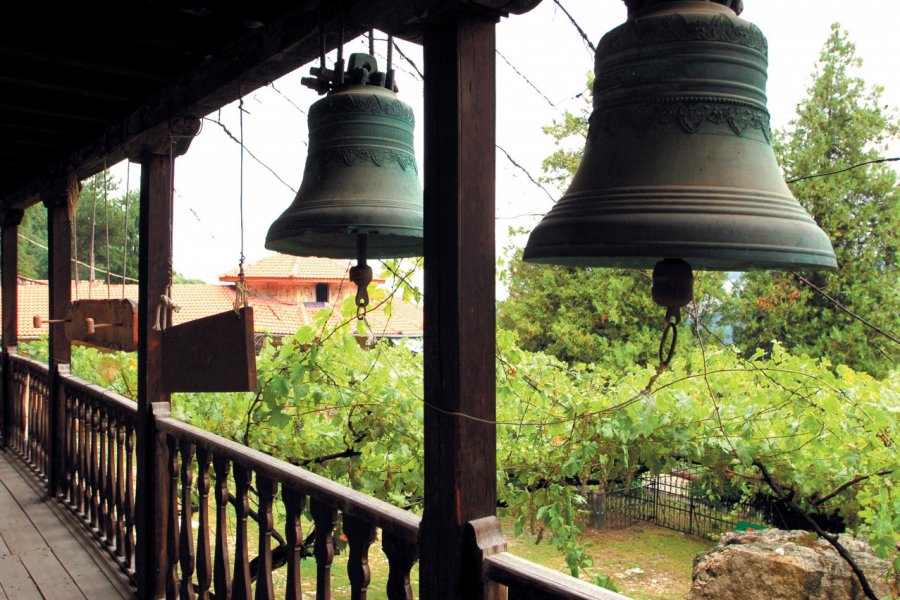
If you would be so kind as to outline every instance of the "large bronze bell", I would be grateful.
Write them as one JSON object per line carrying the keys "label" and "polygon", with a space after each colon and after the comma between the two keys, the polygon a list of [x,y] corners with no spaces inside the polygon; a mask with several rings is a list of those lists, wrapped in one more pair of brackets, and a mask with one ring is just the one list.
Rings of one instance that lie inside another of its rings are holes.
{"label": "large bronze bell", "polygon": [[[265,248],[292,255],[356,259],[361,236],[365,247],[362,257],[385,258],[421,255],[423,231],[422,194],[413,147],[414,118],[412,109],[396,97],[391,74],[379,73],[374,57],[363,54],[352,54],[345,76],[341,72],[339,84],[333,86],[327,96],[313,104],[309,112],[309,150],[301,186],[292,204],[269,228]],[[322,80],[310,80],[315,88]]]}
{"label": "large bronze bell", "polygon": [[704,270],[797,269],[836,268],[836,260],[830,241],[790,192],[779,170],[771,143],[770,121],[766,106],[767,41],[759,29],[738,17],[730,7],[732,0],[702,1],[629,0],[628,21],[603,36],[596,53],[593,111],[583,159],[567,192],[532,232],[523,257],[530,262],[585,266],[647,268],[666,258],[683,259],[695,268]]}

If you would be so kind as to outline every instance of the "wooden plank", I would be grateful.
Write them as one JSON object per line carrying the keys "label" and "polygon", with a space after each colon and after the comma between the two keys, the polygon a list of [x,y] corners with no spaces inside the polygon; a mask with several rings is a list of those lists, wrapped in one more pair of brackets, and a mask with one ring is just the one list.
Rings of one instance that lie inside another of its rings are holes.
{"label": "wooden plank", "polygon": [[574,600],[629,600],[626,596],[593,585],[540,565],[531,562],[508,553],[502,552],[485,558],[485,570],[488,577],[509,587],[509,596],[518,600],[552,600],[562,598]]}
{"label": "wooden plank", "polygon": [[257,391],[257,378],[252,307],[242,307],[239,312],[229,311],[188,322],[166,329],[164,333],[162,348],[163,389],[167,392],[224,392]]}
{"label": "wooden plank", "polygon": [[49,547],[45,547],[19,555],[21,560],[44,599],[76,600],[85,597],[66,570],[60,563]]}
{"label": "wooden plank", "polygon": [[72,302],[66,314],[65,332],[71,341],[92,347],[129,352],[137,350],[137,304],[127,299],[85,299]]}
{"label": "wooden plank", "polygon": [[[22,522],[31,522],[34,532],[31,538],[38,547],[41,541],[48,547],[73,583],[85,597],[95,599],[129,597],[128,592],[122,592],[123,583],[113,582],[95,559],[99,550],[83,534],[80,528],[76,528],[60,519],[60,515],[39,496],[39,492],[27,482],[9,462],[5,455],[0,455],[0,480],[3,484],[0,488],[0,524],[14,518]],[[18,508],[18,513],[11,515],[7,512],[12,505]],[[56,597],[69,598],[68,594]],[[38,550],[29,550],[25,553],[35,552]]]}
{"label": "wooden plank", "polygon": [[2,507],[2,519],[0,519],[0,535],[7,547],[10,555],[17,555],[43,547],[45,543],[36,528],[31,522],[7,487],[7,478],[17,478],[18,474],[10,475],[10,472],[15,473],[8,464],[0,463],[0,478],[4,483],[0,488],[0,507]]}
{"label": "wooden plank", "polygon": [[0,585],[7,596],[19,600],[43,600],[39,590],[31,578],[29,573],[17,555],[10,555],[0,558]]}
{"label": "wooden plank", "polygon": [[425,301],[424,368],[425,372],[424,446],[424,511],[419,540],[421,597],[425,598],[471,599],[486,598],[482,580],[466,561],[466,522],[496,514],[496,469],[495,392],[494,203],[495,171],[495,23],[491,15],[466,11],[430,22],[424,37],[425,91],[424,221]]}

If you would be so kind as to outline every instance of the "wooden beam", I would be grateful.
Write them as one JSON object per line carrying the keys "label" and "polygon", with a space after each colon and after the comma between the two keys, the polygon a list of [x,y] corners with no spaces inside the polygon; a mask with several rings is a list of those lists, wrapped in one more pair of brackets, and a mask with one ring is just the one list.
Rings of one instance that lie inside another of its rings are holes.
{"label": "wooden beam", "polygon": [[9,441],[10,400],[12,396],[12,381],[10,367],[10,355],[15,353],[18,338],[17,323],[18,306],[17,302],[18,228],[23,216],[23,210],[9,210],[0,213],[0,228],[2,228],[2,255],[0,255],[0,269],[2,269],[2,358],[3,365],[2,376],[2,431],[4,447]]}
{"label": "wooden beam", "polygon": [[161,295],[168,295],[172,277],[172,201],[173,161],[167,153],[155,154],[145,153],[141,158],[141,172],[139,234],[138,358],[138,391],[136,511],[136,578],[139,597],[146,600],[159,598],[165,594],[165,569],[167,558],[166,528],[168,504],[167,456],[164,444],[158,444],[152,404],[168,405],[170,398],[162,390],[162,333],[153,329]]}
{"label": "wooden beam", "polygon": [[[47,211],[48,235],[49,306],[49,319],[54,320],[64,320],[71,300],[72,260],[72,216],[69,210],[70,205],[74,206],[81,186],[73,179],[68,186],[59,188],[43,198]],[[64,393],[59,381],[60,374],[68,374],[71,357],[71,345],[62,322],[51,322],[49,337],[50,403],[50,437],[49,441],[50,469],[48,490],[50,497],[54,497],[62,490],[65,468],[65,408]]]}
{"label": "wooden beam", "polygon": [[[37,178],[0,199],[0,205],[24,208],[31,204],[49,183],[64,179],[72,167],[82,181],[125,157],[124,147],[134,137],[161,124],[173,116],[202,117],[317,58],[319,54],[319,31],[322,24],[327,31],[336,32],[343,26],[348,42],[373,27],[413,41],[420,39],[424,20],[461,7],[467,7],[490,18],[530,10],[541,0],[356,0],[299,0],[297,8],[244,35],[196,68],[172,81],[161,93],[141,103],[141,107],[123,120],[109,127],[99,139],[75,152]],[[330,35],[327,41],[329,49],[336,47],[336,35]]]}
{"label": "wooden beam", "polygon": [[17,279],[18,257],[18,229],[24,214],[22,210],[8,210],[0,213],[0,228],[2,228],[2,275],[2,343],[4,347],[16,347],[18,335],[17,328]]}
{"label": "wooden beam", "polygon": [[424,37],[425,91],[425,183],[424,188],[425,310],[425,489],[424,512],[420,536],[420,573],[422,598],[474,599],[487,597],[480,577],[473,576],[473,565],[465,560],[467,522],[496,514],[495,370],[495,227],[494,223],[495,151],[495,18],[489,14],[462,11],[431,22]]}

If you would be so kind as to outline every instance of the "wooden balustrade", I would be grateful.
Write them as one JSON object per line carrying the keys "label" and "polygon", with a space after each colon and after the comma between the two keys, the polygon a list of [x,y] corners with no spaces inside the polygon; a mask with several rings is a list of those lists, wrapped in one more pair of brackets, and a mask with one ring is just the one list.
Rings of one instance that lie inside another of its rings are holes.
{"label": "wooden balustrade", "polygon": [[64,375],[59,378],[64,406],[65,458],[63,465],[61,499],[82,521],[115,562],[130,576],[134,576],[135,504],[135,461],[134,452],[137,409],[133,401],[73,376]]}
{"label": "wooden balustrade", "polygon": [[[352,600],[365,600],[370,584],[369,552],[379,535],[388,566],[386,592],[389,600],[414,598],[409,575],[417,561],[420,517],[265,454],[163,415],[154,415],[159,430],[158,451],[168,457],[167,513],[166,597],[184,600],[231,598],[235,600],[271,600],[276,596],[272,573],[283,567],[286,579],[281,597],[290,600],[302,599],[301,557],[312,557],[316,564],[316,600],[333,599],[331,575],[338,526],[347,542],[347,575]],[[136,461],[135,454],[137,408],[135,402],[70,375],[59,376],[65,421],[64,457],[60,501],[79,517],[89,532],[130,577],[134,577]],[[15,355],[10,360],[13,396],[10,400],[9,446],[45,480],[49,471],[49,372],[46,365]],[[590,599],[615,600],[623,597],[501,551],[483,558],[483,578],[506,587],[509,600]],[[315,533],[304,540],[303,514],[307,514]],[[276,507],[284,522],[275,524]]]}
{"label": "wooden balustrade", "polygon": [[[59,379],[64,410],[64,439],[58,441],[64,448],[60,500],[78,516],[101,545],[129,576],[133,576],[135,463],[134,458],[136,407],[134,402],[73,376],[61,375]],[[9,446],[46,481],[50,471],[50,382],[48,366],[25,357],[12,356],[10,361],[13,383],[10,411],[11,417]]]}
{"label": "wooden balustrade", "polygon": [[34,360],[13,355],[10,361],[11,376],[13,380],[10,413],[10,438],[8,446],[21,456],[25,462],[44,480],[48,479],[50,467],[49,436],[49,370],[47,365]]}
{"label": "wooden balustrade", "polygon": [[[232,598],[236,600],[268,600],[274,598],[273,571],[284,567],[286,579],[283,597],[289,600],[300,600],[302,588],[300,562],[303,552],[312,554],[316,563],[316,599],[332,599],[331,574],[336,528],[340,525],[348,547],[347,567],[351,598],[365,600],[370,581],[369,552],[379,530],[389,567],[387,595],[391,600],[414,598],[408,579],[416,560],[420,517],[272,457],[163,415],[156,419],[169,460],[168,536],[167,597],[183,599]],[[302,518],[306,506],[315,531],[309,546],[305,546]],[[274,515],[277,503],[283,508],[284,522],[275,527]],[[210,517],[209,496],[213,489],[215,506]],[[257,535],[253,553],[251,557],[251,537]]]}

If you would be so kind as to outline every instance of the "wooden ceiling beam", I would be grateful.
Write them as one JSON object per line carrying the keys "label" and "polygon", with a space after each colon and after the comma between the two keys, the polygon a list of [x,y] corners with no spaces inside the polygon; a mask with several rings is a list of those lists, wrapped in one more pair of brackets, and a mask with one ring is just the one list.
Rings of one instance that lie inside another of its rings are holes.
{"label": "wooden ceiling beam", "polygon": [[[342,26],[347,42],[373,27],[412,41],[419,40],[423,22],[443,12],[473,6],[499,16],[511,12],[520,13],[532,8],[541,0],[345,0],[339,3],[328,0],[297,0],[294,9],[264,25],[247,33],[174,81],[162,91],[124,119],[109,127],[99,138],[48,169],[41,177],[33,179],[16,190],[7,190],[0,202],[0,208],[24,208],[37,201],[41,193],[65,182],[70,169],[74,169],[79,179],[84,179],[124,158],[124,148],[132,139],[177,117],[202,117],[317,58],[319,53],[319,30],[323,22],[327,31],[337,31]],[[44,111],[50,117],[65,118],[64,114]],[[327,41],[333,49],[335,40],[331,35]]]}

